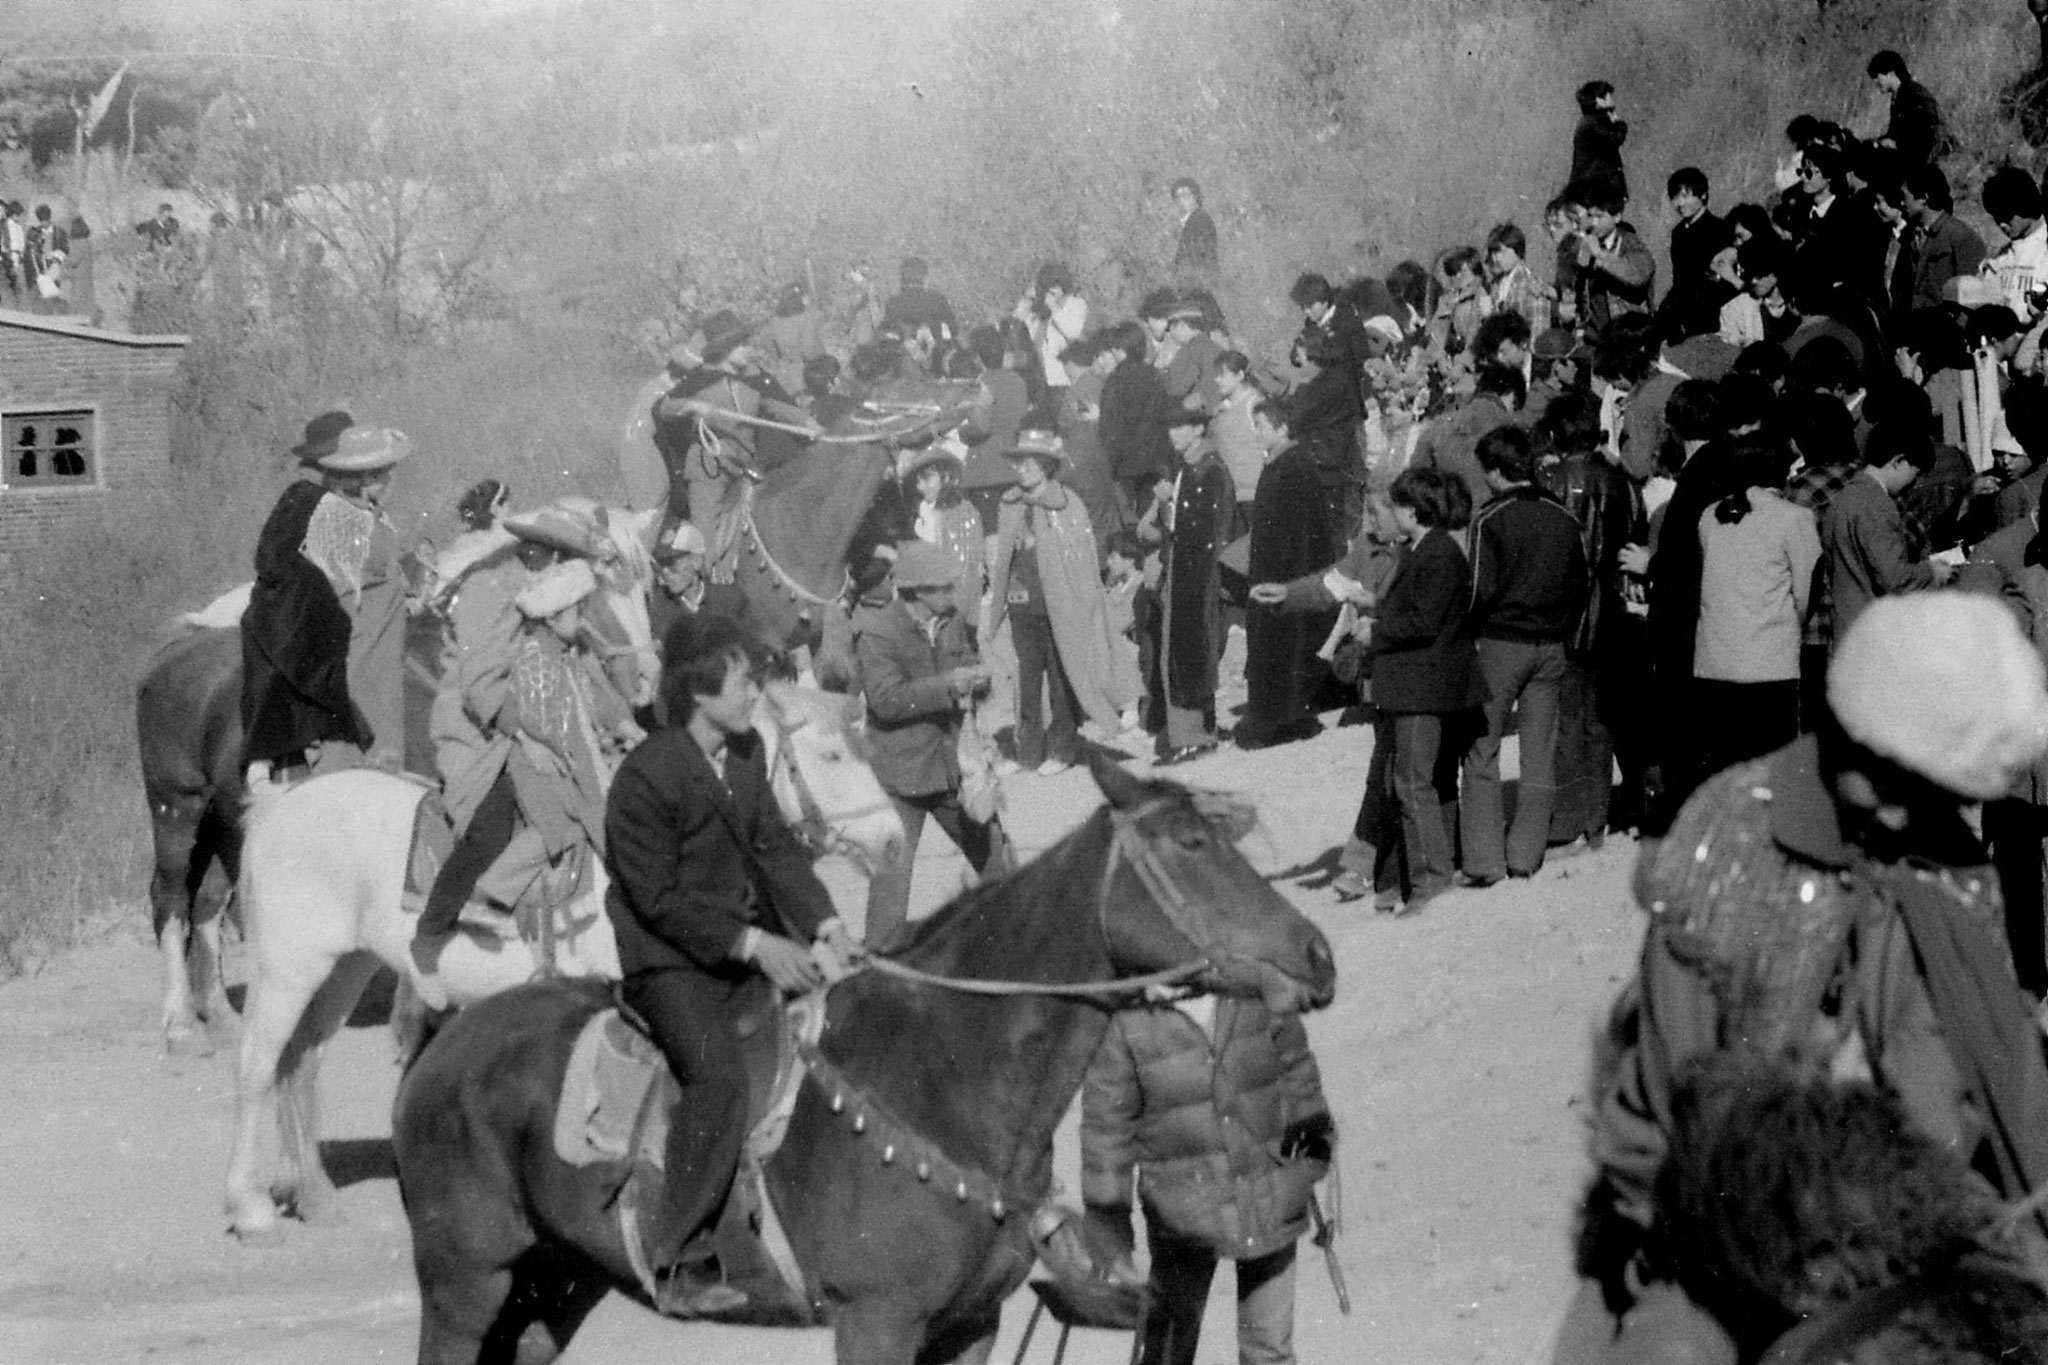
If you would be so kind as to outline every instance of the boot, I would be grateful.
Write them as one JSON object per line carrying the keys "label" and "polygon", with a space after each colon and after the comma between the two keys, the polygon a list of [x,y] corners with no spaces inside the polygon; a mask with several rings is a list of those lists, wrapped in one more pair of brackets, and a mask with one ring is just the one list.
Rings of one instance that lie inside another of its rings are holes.
{"label": "boot", "polygon": [[749,1301],[747,1293],[724,1282],[715,1256],[702,1259],[681,1261],[657,1273],[654,1306],[662,1315],[680,1318],[700,1318],[732,1313],[746,1306]]}

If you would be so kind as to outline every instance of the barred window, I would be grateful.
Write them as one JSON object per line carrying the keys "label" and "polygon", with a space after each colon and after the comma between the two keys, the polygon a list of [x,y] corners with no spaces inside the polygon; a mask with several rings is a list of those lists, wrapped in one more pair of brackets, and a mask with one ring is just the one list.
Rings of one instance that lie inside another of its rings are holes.
{"label": "barred window", "polygon": [[4,441],[4,470],[0,470],[0,486],[26,489],[92,485],[96,478],[96,417],[90,410],[12,414],[0,419],[0,441]]}

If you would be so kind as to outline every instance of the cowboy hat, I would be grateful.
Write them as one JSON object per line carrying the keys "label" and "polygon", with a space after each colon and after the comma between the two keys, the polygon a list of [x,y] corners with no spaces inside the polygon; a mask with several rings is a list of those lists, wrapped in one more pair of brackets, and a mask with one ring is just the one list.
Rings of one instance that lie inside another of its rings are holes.
{"label": "cowboy hat", "polygon": [[535,511],[512,514],[502,518],[499,524],[517,538],[565,553],[586,558],[598,556],[604,547],[602,537],[586,518],[559,507],[544,507]]}
{"label": "cowboy hat", "polygon": [[1015,446],[1005,454],[1012,460],[1032,457],[1064,463],[1068,457],[1063,441],[1055,432],[1034,428],[1026,428],[1018,432]]}
{"label": "cowboy hat", "polygon": [[325,472],[350,474],[374,472],[392,467],[411,454],[411,439],[396,429],[352,426],[339,433],[330,451],[310,458],[310,463]]}
{"label": "cowboy hat", "polygon": [[354,425],[352,414],[344,410],[330,410],[315,417],[305,424],[302,441],[290,450],[292,454],[309,463],[333,452],[341,434]]}
{"label": "cowboy hat", "polygon": [[963,470],[965,461],[963,454],[938,441],[934,441],[911,455],[906,463],[902,478],[907,481],[914,481],[923,470],[934,465],[944,463],[952,465],[956,472]]}

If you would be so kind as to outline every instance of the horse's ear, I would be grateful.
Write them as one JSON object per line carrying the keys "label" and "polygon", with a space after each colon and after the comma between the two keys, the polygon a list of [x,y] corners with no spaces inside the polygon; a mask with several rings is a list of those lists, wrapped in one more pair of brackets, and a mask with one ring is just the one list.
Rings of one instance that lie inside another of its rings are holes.
{"label": "horse's ear", "polygon": [[1116,755],[1099,745],[1087,744],[1084,748],[1084,756],[1098,788],[1113,807],[1119,810],[1130,810],[1142,804],[1152,795],[1146,784],[1120,766]]}

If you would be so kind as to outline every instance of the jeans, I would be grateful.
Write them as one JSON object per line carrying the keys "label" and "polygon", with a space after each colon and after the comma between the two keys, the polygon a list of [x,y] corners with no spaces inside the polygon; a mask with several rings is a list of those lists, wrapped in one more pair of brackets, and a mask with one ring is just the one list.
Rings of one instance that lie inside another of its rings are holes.
{"label": "jeans", "polygon": [[1372,877],[1376,892],[1432,893],[1450,885],[1454,870],[1453,830],[1457,816],[1460,742],[1470,732],[1453,717],[1434,713],[1381,713],[1374,725],[1374,748],[1364,797],[1354,827],[1353,848],[1368,847],[1374,851],[1368,867],[1348,849],[1344,862],[1347,869]]}
{"label": "jeans", "polygon": [[1010,871],[1014,860],[999,821],[975,822],[962,809],[958,790],[908,797],[893,793],[889,796],[904,826],[905,840],[898,860],[877,870],[870,880],[864,937],[868,946],[880,949],[901,932],[906,922],[915,857],[927,815],[937,822],[983,879]]}
{"label": "jeans", "polygon": [[[1049,757],[1072,763],[1078,757],[1076,721],[1078,702],[1059,657],[1048,615],[1012,612],[1009,617],[1018,665],[1018,689],[1015,743],[1017,761],[1026,768],[1036,768]],[[1044,724],[1042,689],[1051,696],[1051,723],[1049,729]]]}
{"label": "jeans", "polygon": [[[1218,1256],[1207,1244],[1179,1237],[1150,1223],[1152,1309],[1145,1324],[1141,1365],[1193,1365],[1196,1359],[1199,1331]],[[1236,1261],[1238,1359],[1241,1365],[1292,1365],[1296,1358],[1292,1347],[1296,1246],[1292,1243],[1265,1256]]]}
{"label": "jeans", "polygon": [[[1478,662],[1489,696],[1485,703],[1486,733],[1474,743],[1464,763],[1464,792],[1461,809],[1462,850],[1468,877],[1493,881],[1506,873],[1530,875],[1542,866],[1556,793],[1554,764],[1560,692],[1566,664],[1563,642],[1534,643],[1483,637],[1477,641]],[[1518,717],[1521,769],[1518,804],[1511,829],[1505,825],[1499,763],[1501,745],[1511,715]]]}

